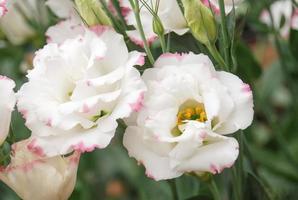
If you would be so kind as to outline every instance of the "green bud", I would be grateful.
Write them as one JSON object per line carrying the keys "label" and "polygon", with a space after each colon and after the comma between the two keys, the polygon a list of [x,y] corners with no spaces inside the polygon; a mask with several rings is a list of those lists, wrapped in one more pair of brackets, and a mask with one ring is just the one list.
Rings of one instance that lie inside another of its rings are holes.
{"label": "green bud", "polygon": [[161,21],[159,17],[157,16],[156,15],[153,19],[153,25],[152,23],[154,33],[158,35],[159,36],[164,35],[165,31]]}
{"label": "green bud", "polygon": [[83,19],[89,26],[100,25],[106,25],[111,26],[112,24],[109,18],[104,11],[101,4],[98,0],[75,0],[75,3],[78,11],[80,15]]}
{"label": "green bud", "polygon": [[184,8],[184,13],[187,23],[195,38],[202,43],[206,45],[212,44],[216,42],[217,38],[217,28],[215,19],[210,9],[205,6],[201,1],[195,0],[182,0]]}

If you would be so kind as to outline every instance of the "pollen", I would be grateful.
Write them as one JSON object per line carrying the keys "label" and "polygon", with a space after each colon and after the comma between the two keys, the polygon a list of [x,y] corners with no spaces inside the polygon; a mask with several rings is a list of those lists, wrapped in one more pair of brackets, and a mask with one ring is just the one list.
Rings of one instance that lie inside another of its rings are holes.
{"label": "pollen", "polygon": [[185,101],[179,108],[177,115],[177,121],[176,125],[172,128],[171,132],[173,136],[180,136],[182,133],[180,129],[179,130],[179,126],[184,124],[188,121],[192,120],[194,121],[203,122],[207,121],[207,115],[205,109],[204,104],[192,99]]}
{"label": "pollen", "polygon": [[207,121],[207,117],[203,104],[199,104],[193,107],[189,107],[185,108],[178,112],[177,117],[177,125],[180,125],[184,123],[184,121],[189,120],[195,120],[200,122],[204,122]]}

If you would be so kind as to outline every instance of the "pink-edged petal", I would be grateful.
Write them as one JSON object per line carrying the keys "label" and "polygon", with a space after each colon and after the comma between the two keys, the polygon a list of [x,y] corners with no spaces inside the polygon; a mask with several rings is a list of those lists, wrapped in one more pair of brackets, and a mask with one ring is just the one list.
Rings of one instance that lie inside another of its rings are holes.
{"label": "pink-edged petal", "polygon": [[[31,151],[35,151],[37,150],[43,152],[43,154],[49,157],[57,155],[64,155],[71,152],[75,150],[82,153],[87,152],[91,152],[98,148],[100,149],[104,148],[109,144],[111,140],[114,135],[117,124],[115,120],[111,126],[111,131],[107,132],[100,131],[102,128],[100,126],[81,132],[78,129],[77,132],[67,133],[54,136],[42,137],[37,137],[33,136],[35,142],[31,146]],[[110,120],[106,122],[111,123]]]}
{"label": "pink-edged petal", "polygon": [[54,199],[68,199],[73,190],[76,182],[77,169],[80,157],[80,153],[76,152],[69,156],[65,157],[58,156],[49,158],[43,158],[28,149],[27,146],[32,141],[30,140],[24,140],[17,143],[13,144],[12,149],[11,163],[7,167],[0,169],[0,179],[18,194],[21,199],[43,199],[47,200]]}
{"label": "pink-edged petal", "polygon": [[220,173],[226,168],[230,168],[234,163],[238,156],[239,148],[237,140],[233,138],[225,137],[210,133],[208,133],[205,139],[206,145],[202,146],[198,148],[194,151],[192,156],[176,165],[175,169],[188,172],[192,172],[194,171],[198,173],[210,172],[214,174]]}
{"label": "pink-edged petal", "polygon": [[225,85],[228,90],[230,95],[233,100],[234,104],[234,110],[227,119],[227,120],[217,127],[215,131],[223,134],[227,134],[232,133],[240,129],[243,130],[247,128],[252,122],[254,113],[253,106],[253,98],[251,89],[249,85],[244,83],[236,76],[230,73],[224,72],[218,72],[218,77],[222,84]]}
{"label": "pink-edged petal", "polygon": [[[126,31],[126,32],[128,36],[131,40],[133,42],[137,45],[141,47],[144,47],[144,41],[142,39],[140,34],[138,30],[132,30],[130,31]],[[145,32],[146,40],[149,45],[151,45],[158,37],[157,35],[152,32]]]}
{"label": "pink-edged petal", "polygon": [[146,138],[144,129],[137,127],[127,127],[123,140],[124,145],[128,151],[129,155],[133,157],[140,163],[144,165],[146,169],[146,174],[148,177],[158,181],[159,180],[169,179],[178,177],[183,174],[171,169],[169,157],[167,155],[171,148],[171,145],[165,143],[161,144],[158,142],[150,138]]}
{"label": "pink-edged petal", "polygon": [[79,35],[83,35],[85,31],[85,30],[81,22],[71,19],[67,19],[63,21],[61,21],[56,25],[49,27],[49,28],[46,33],[47,41],[49,43],[56,43],[60,44],[64,42],[65,40],[70,39],[76,38]]}

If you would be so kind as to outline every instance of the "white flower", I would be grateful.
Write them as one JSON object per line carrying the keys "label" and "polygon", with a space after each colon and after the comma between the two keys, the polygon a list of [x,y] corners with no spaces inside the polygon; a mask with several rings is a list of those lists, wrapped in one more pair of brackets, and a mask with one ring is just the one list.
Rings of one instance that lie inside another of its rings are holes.
{"label": "white flower", "polygon": [[23,113],[26,120],[26,124],[32,131],[32,136],[37,139],[34,147],[42,149],[44,154],[49,156],[68,153],[74,150],[78,150],[82,152],[91,151],[95,148],[103,148],[107,146],[112,138],[117,127],[117,119],[127,117],[134,111],[138,111],[142,101],[142,95],[145,90],[145,86],[138,71],[132,66],[145,64],[143,54],[136,52],[129,53],[122,36],[109,28],[99,26],[93,27],[93,31],[85,30],[85,35],[80,35],[74,39],[70,39],[59,45],[52,43],[47,45],[41,50],[37,52],[34,61],[34,69],[28,73],[29,82],[23,85],[18,94],[18,110]]}
{"label": "white flower", "polygon": [[59,22],[59,23],[48,28],[47,32],[46,30],[47,43],[56,43],[60,44],[66,40],[67,39],[71,39],[75,38],[79,35],[80,35],[84,34],[84,30],[83,23],[80,17],[75,9],[75,3],[70,0],[47,0],[46,4],[59,18],[63,19],[63,20]]}
{"label": "white flower", "polygon": [[[242,0],[224,0],[225,8],[225,10],[226,14],[230,13],[233,9],[233,5],[236,9],[238,5],[244,1]],[[219,0],[210,0],[210,2],[215,8],[215,10],[217,10],[218,13],[220,9],[219,4]],[[209,4],[208,0],[201,0],[207,5]]]}
{"label": "white flower", "polygon": [[[260,19],[261,21],[269,26],[273,25],[275,29],[279,30],[280,28],[280,32],[282,36],[287,37],[289,34],[291,28],[297,30],[298,30],[298,9],[296,8],[293,10],[292,0],[283,0],[281,1],[277,1],[273,3],[270,7],[273,19],[273,24],[269,13],[267,10],[266,10],[262,12]],[[283,17],[285,20],[283,25],[284,26],[280,27]]]}
{"label": "white flower", "polygon": [[[159,4],[158,11],[158,15],[161,20],[164,27],[166,33],[170,32],[174,32],[180,35],[182,35],[188,31],[187,24],[176,0],[162,0]],[[140,8],[141,6],[140,15],[145,34],[146,37],[149,43],[153,42],[158,36],[153,32],[152,23],[153,17],[149,10],[140,2]],[[135,17],[128,0],[122,0],[124,1],[119,1],[122,8],[123,13],[127,15],[125,17],[127,24],[132,25],[137,28]],[[128,35],[132,41],[141,46],[144,45],[138,30],[127,31]],[[155,0],[152,3],[154,6],[156,1]]]}
{"label": "white flower", "polygon": [[11,158],[11,163],[6,167],[0,169],[0,179],[18,194],[21,199],[28,200],[67,200],[73,191],[76,181],[77,170],[80,156],[80,154],[76,152],[67,157],[58,156],[49,158],[44,158],[40,156],[38,151],[32,152],[28,150],[32,147],[29,144],[29,139],[13,144],[13,152]]}
{"label": "white flower", "polygon": [[77,37],[78,35],[82,35],[85,33],[85,29],[80,20],[77,20],[77,18],[70,18],[61,21],[57,24],[50,27],[48,29],[45,34],[47,38],[47,43],[55,43],[60,44],[64,42],[65,40],[69,39],[73,39]]}
{"label": "white flower", "polygon": [[[12,44],[18,45],[24,43],[26,40],[35,35],[35,31],[32,27],[27,21],[26,18],[39,24],[47,25],[48,21],[48,14],[46,8],[40,0],[26,0],[28,1],[20,0],[10,0],[7,4],[7,8],[9,11],[0,20],[0,25],[1,29]],[[26,15],[26,17],[23,16]]]}
{"label": "white flower", "polygon": [[35,31],[32,26],[28,23],[27,19],[36,23],[40,24],[47,25],[48,21],[48,14],[46,8],[43,3],[38,0],[26,0],[28,1],[20,0],[12,0],[7,2],[7,8],[9,11],[0,20],[0,27],[3,32],[12,44],[18,45],[23,43],[27,40],[35,35]]}
{"label": "white flower", "polygon": [[54,14],[60,18],[64,18],[64,19],[72,17],[77,15],[77,12],[76,12],[74,3],[70,0],[47,0],[46,3],[47,6],[51,9]]}
{"label": "white flower", "polygon": [[11,119],[11,114],[14,108],[16,102],[15,95],[13,89],[15,86],[15,82],[10,79],[6,77],[2,76],[0,76],[0,102],[0,147],[5,140],[9,132],[9,128]]}
{"label": "white flower", "polygon": [[7,12],[8,11],[7,8],[7,0],[0,0],[0,17],[4,16]]}
{"label": "white flower", "polygon": [[164,54],[156,61],[155,68],[146,70],[143,75],[143,79],[147,85],[148,89],[144,96],[144,108],[137,114],[136,124],[128,127],[124,136],[124,146],[128,149],[129,155],[135,157],[139,162],[144,164],[148,176],[156,180],[168,179],[177,177],[187,172],[194,172],[199,173],[210,172],[214,174],[219,173],[224,169],[232,166],[238,155],[238,143],[234,138],[226,137],[224,135],[233,133],[240,129],[245,129],[251,124],[253,117],[253,104],[252,93],[249,86],[241,81],[238,77],[230,73],[215,71],[214,67],[210,60],[207,56],[201,54],[197,56],[192,53],[184,55],[170,54]]}

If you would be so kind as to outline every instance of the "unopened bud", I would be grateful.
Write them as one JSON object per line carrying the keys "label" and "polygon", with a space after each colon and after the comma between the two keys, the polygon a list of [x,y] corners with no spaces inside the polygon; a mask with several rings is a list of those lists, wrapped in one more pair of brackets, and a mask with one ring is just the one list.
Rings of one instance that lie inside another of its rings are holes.
{"label": "unopened bud", "polygon": [[160,36],[163,35],[164,35],[165,31],[162,23],[159,17],[157,16],[156,15],[153,19],[153,25],[152,23],[154,33]]}
{"label": "unopened bud", "polygon": [[100,25],[106,25],[111,26],[112,24],[109,18],[104,11],[101,4],[98,0],[75,0],[75,3],[78,11],[80,15],[83,19],[89,26]]}
{"label": "unopened bud", "polygon": [[195,0],[182,0],[184,8],[184,14],[188,25],[193,35],[197,40],[206,45],[214,43],[217,39],[217,28],[215,19],[210,9],[205,6],[201,1]]}

